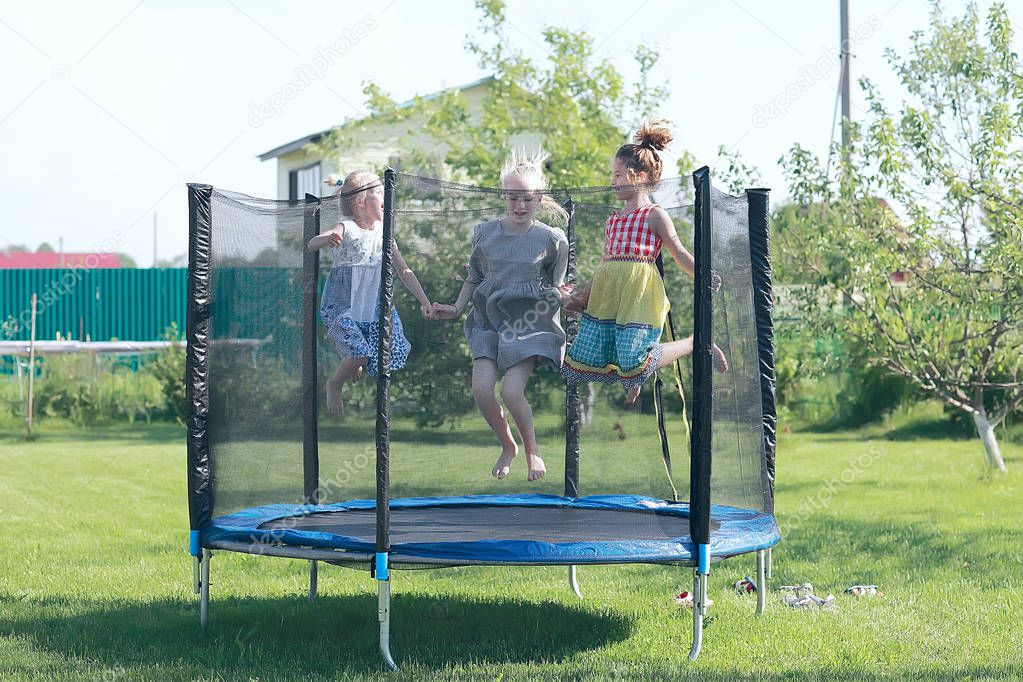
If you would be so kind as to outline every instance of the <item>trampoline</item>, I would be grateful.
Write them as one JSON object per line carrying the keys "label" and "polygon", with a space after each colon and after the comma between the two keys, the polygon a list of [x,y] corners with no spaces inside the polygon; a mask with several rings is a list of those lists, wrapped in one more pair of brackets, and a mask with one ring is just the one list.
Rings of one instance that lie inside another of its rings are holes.
{"label": "trampoline", "polygon": [[[606,427],[585,423],[588,409],[580,388],[548,375],[539,385],[552,400],[537,416],[564,446],[564,465],[551,468],[543,483],[476,481],[458,466],[479,449],[469,426],[473,417],[465,399],[467,359],[453,346],[461,330],[413,321],[403,308],[405,330],[420,355],[410,355],[411,368],[383,372],[346,395],[351,410],[340,425],[321,417],[324,374],[337,362],[316,315],[322,281],[320,254],[303,249],[308,239],[342,220],[340,200],[307,195],[304,201],[261,200],[199,184],[189,185],[190,226],[187,378],[190,541],[203,630],[208,624],[211,558],[216,550],[309,560],[309,599],[317,596],[318,563],[368,569],[377,583],[381,655],[390,668],[391,581],[393,569],[468,566],[568,566],[571,589],[580,596],[576,565],[656,563],[693,568],[693,660],[701,651],[709,569],[714,562],[753,552],[757,556],[758,613],[763,610],[772,548],[781,538],[773,513],[775,434],[773,343],[766,190],[750,190],[736,198],[713,189],[706,167],[693,173],[694,202],[686,203],[687,188],[676,178],[649,188],[691,242],[697,265],[690,311],[673,298],[674,319],[691,311],[694,345],[690,382],[691,423],[685,414],[684,371],[679,364],[661,371],[675,381],[679,396],[670,402],[661,375],[653,383],[652,413],[647,422],[661,447],[637,452],[608,440]],[[439,281],[458,264],[444,254],[457,252],[473,224],[493,216],[501,208],[502,192],[388,171],[384,175],[383,243],[397,239],[415,271]],[[615,203],[607,187],[562,189],[549,193],[566,207],[570,282],[579,277],[580,255],[596,247],[597,226]],[[380,310],[389,311],[403,298],[394,292],[392,263],[386,248],[381,262]],[[587,485],[581,474],[589,464],[615,471],[621,457],[636,458],[617,474],[606,474]],[[389,358],[393,330],[390,314],[381,316],[380,357]],[[726,374],[711,371],[711,346],[723,348],[731,366]],[[442,459],[456,463],[449,476],[429,478],[429,468]],[[446,431],[415,415],[426,411],[449,426]],[[257,348],[235,343],[244,337],[265,339]],[[565,327],[571,341],[576,324],[570,319]],[[620,416],[613,426],[625,438]]]}
{"label": "trampoline", "polygon": [[[572,498],[551,495],[481,496],[435,498],[401,498],[390,500],[390,565],[458,566],[463,565],[563,565],[628,563],[692,564],[695,560],[687,504],[675,504],[643,496],[591,496]],[[374,500],[358,500],[325,505],[272,505],[250,508],[216,519],[204,532],[204,539],[211,547],[271,544],[337,550],[340,554],[330,561],[343,564],[361,561],[360,557],[374,553],[376,546],[376,509]],[[711,511],[712,557],[720,559],[768,548],[777,541],[777,528],[772,516],[747,510],[715,506]]]}

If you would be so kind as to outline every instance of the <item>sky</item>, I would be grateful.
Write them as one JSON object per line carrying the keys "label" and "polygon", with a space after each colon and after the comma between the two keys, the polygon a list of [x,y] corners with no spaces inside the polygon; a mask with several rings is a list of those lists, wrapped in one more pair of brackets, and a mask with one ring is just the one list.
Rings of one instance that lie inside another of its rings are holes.
{"label": "sky", "polygon": [[[489,76],[464,49],[466,35],[476,30],[479,15],[472,0],[386,0],[382,3],[292,2],[261,0],[135,0],[88,3],[59,1],[44,3],[0,2],[0,61],[5,64],[0,91],[0,193],[5,207],[0,222],[0,247],[63,243],[64,251],[118,251],[130,254],[142,268],[153,264],[154,246],[159,260],[170,259],[187,251],[186,182],[200,182],[260,197],[276,197],[275,162],[260,162],[256,156],[279,145],[364,114],[362,84],[372,80],[398,101]],[[532,57],[544,58],[541,32],[546,25],[585,30],[596,39],[597,52],[634,76],[630,55],[639,43],[659,49],[662,58],[652,77],[671,90],[657,112],[676,122],[676,145],[693,153],[700,165],[720,166],[719,146],[734,150],[760,171],[760,184],[772,188],[774,202],[785,200],[785,183],[777,159],[796,142],[824,156],[831,136],[839,69],[839,0],[752,0],[553,3],[537,0],[508,0],[507,17],[512,44]],[[891,104],[901,100],[902,92],[884,56],[885,47],[906,54],[911,31],[928,26],[928,0],[850,0],[850,30],[853,41],[852,78],[871,77]],[[862,116],[864,98],[854,84],[851,115]],[[965,2],[945,0],[945,14],[960,14]],[[1023,14],[1010,10],[1018,28]],[[305,87],[289,87],[298,78]]]}

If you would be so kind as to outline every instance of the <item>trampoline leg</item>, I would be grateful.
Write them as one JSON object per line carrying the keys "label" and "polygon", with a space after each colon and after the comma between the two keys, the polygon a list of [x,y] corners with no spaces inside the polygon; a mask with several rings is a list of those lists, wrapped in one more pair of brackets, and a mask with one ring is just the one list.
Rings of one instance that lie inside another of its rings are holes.
{"label": "trampoline leg", "polygon": [[317,598],[318,572],[317,562],[313,560],[309,562],[310,566],[308,600],[313,602]]}
{"label": "trampoline leg", "polygon": [[568,577],[570,586],[573,592],[579,599],[583,598],[579,588],[577,577],[577,566],[573,565],[569,565]]}
{"label": "trampoline leg", "polygon": [[399,671],[398,667],[393,658],[390,651],[389,635],[390,633],[390,587],[389,580],[378,580],[378,609],[379,631],[379,644],[381,654],[388,669],[392,671]]}
{"label": "trampoline leg", "polygon": [[702,647],[702,642],[704,619],[706,612],[707,580],[708,576],[705,574],[701,574],[698,570],[694,570],[694,585],[693,592],[694,596],[693,621],[693,639],[689,657],[690,661],[695,661],[699,655]]}
{"label": "trampoline leg", "polygon": [[760,550],[756,552],[757,576],[757,580],[756,584],[757,590],[757,598],[756,615],[763,614],[766,602],[767,584],[766,569],[767,557],[766,550]]}
{"label": "trampoline leg", "polygon": [[766,561],[765,578],[768,582],[772,576],[772,562],[773,564],[772,555],[772,548],[768,548],[766,551]]}
{"label": "trampoline leg", "polygon": [[200,625],[203,632],[208,631],[209,584],[210,566],[211,553],[210,550],[204,548],[202,551],[200,574]]}

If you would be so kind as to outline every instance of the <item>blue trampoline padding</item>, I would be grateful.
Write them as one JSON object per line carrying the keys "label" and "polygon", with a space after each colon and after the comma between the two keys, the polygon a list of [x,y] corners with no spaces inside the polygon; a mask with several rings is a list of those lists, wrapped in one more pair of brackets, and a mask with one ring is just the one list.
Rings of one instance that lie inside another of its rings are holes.
{"label": "blue trampoline padding", "polygon": [[[655,540],[638,540],[627,537],[612,540],[555,542],[507,538],[464,541],[416,542],[401,543],[391,534],[390,563],[412,563],[415,558],[441,562],[549,564],[696,562],[696,549],[689,535]],[[375,510],[375,500],[353,500],[323,505],[298,505],[278,504],[249,508],[216,518],[201,529],[202,546],[212,547],[221,542],[308,547],[373,554],[377,551],[373,538],[288,527],[287,520],[354,511],[365,512]],[[393,525],[396,511],[465,508],[467,522],[473,519],[470,508],[524,507],[557,510],[601,510],[689,518],[689,505],[635,495],[597,495],[577,498],[533,494],[529,495],[484,495],[440,497],[395,498],[390,501]],[[709,548],[712,561],[771,547],[781,540],[774,516],[751,510],[715,505],[711,512],[713,526]],[[272,522],[276,527],[260,528]]]}

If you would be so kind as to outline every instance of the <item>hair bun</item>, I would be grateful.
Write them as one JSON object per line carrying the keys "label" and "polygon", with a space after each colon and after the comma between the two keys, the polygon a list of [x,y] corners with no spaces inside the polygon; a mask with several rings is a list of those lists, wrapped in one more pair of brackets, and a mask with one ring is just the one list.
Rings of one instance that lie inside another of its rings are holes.
{"label": "hair bun", "polygon": [[634,142],[639,145],[649,147],[655,150],[660,151],[664,150],[672,141],[673,137],[669,127],[671,122],[662,118],[648,118],[641,125],[633,137]]}

